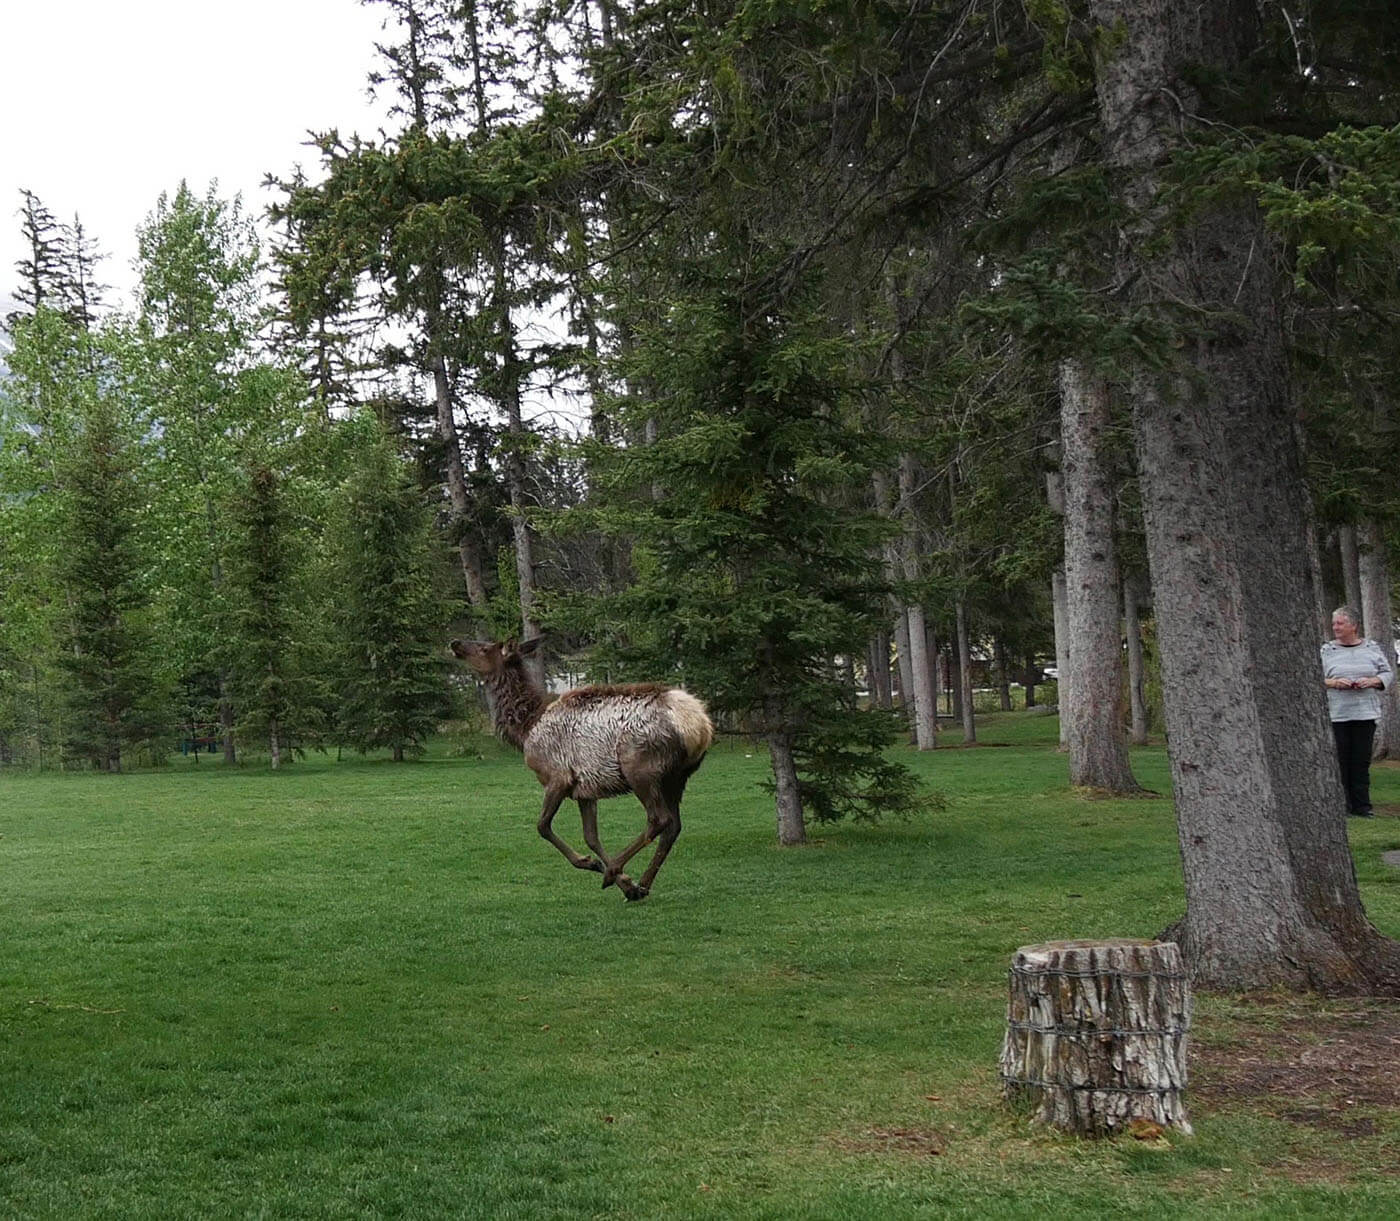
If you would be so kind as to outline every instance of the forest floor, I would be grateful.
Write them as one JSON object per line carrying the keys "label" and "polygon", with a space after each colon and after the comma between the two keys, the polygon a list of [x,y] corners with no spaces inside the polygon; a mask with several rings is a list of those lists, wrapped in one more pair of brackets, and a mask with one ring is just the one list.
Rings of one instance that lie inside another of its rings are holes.
{"label": "forest floor", "polygon": [[[1400,1216],[1400,1005],[1280,994],[1196,995],[1187,1102],[1196,1135],[1088,1142],[1041,1130],[999,1101],[997,1072],[1010,956],[1018,945],[1072,937],[1153,936],[1179,914],[1183,899],[1169,799],[1098,800],[1069,790],[1053,717],[1016,713],[981,725],[984,750],[897,751],[949,804],[899,822],[813,826],[807,847],[778,849],[762,752],[726,739],[690,783],[684,833],[647,902],[632,905],[567,864],[534,834],[539,788],[516,756],[488,739],[445,737],[418,763],[312,758],[279,771],[205,761],[122,776],[0,774],[0,1217],[184,1217],[795,1218],[1226,1216]],[[1399,840],[1400,769],[1376,769],[1377,819],[1348,821],[1368,914],[1383,931],[1400,936],[1400,871],[1381,863]],[[634,835],[641,809],[627,797],[602,807],[605,844]],[[1161,748],[1133,752],[1138,779],[1161,794],[1170,788]],[[577,814],[568,806],[555,828],[577,841]]]}

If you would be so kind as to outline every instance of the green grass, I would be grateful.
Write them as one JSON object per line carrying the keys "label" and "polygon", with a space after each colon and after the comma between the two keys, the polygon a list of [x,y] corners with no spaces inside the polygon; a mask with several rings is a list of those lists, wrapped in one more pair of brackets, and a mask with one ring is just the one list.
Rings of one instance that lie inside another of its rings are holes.
{"label": "green grass", "polygon": [[[1394,1114],[1361,1139],[1302,1127],[1248,1107],[1192,1109],[1198,1136],[1154,1148],[1131,1141],[1085,1143],[1033,1128],[998,1102],[996,1071],[1009,958],[1016,946],[1053,938],[1152,935],[1180,912],[1182,898],[1170,802],[1089,800],[1069,792],[1051,718],[1019,714],[982,726],[986,748],[904,756],[951,800],[946,811],[900,824],[818,828],[809,847],[777,849],[761,754],[726,743],[691,781],[684,832],[649,901],[632,905],[567,864],[533,832],[539,788],[516,756],[485,742],[476,758],[300,763],[277,774],[205,763],[138,775],[0,776],[0,1215],[8,1217],[663,1217],[850,1218],[1028,1216],[1380,1216],[1400,1213],[1400,1185],[1393,1177]],[[1368,910],[1380,928],[1400,934],[1400,873],[1379,865],[1379,851],[1400,846],[1400,823],[1379,820],[1352,828]],[[603,805],[603,842],[618,846],[638,829],[641,810],[629,797]],[[1164,755],[1150,747],[1133,759],[1143,782],[1167,790]],[[1377,798],[1400,801],[1400,771],[1377,770]],[[1202,998],[1199,1023],[1230,1020],[1229,1001]],[[555,824],[578,843],[573,806]]]}

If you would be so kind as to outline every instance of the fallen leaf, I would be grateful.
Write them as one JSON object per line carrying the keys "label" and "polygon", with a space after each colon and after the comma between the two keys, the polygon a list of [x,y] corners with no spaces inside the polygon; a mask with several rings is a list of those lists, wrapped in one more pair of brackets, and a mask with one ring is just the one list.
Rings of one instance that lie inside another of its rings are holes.
{"label": "fallen leaf", "polygon": [[541,1031],[549,1031],[551,1027],[549,1024],[545,1024],[540,1027]]}
{"label": "fallen leaf", "polygon": [[925,1100],[930,1101],[941,1101],[941,1096],[936,1094],[924,1095]]}
{"label": "fallen leaf", "polygon": [[1127,1126],[1128,1133],[1135,1139],[1141,1141],[1151,1141],[1160,1140],[1166,1135],[1162,1126],[1150,1120],[1139,1118],[1129,1122]]}

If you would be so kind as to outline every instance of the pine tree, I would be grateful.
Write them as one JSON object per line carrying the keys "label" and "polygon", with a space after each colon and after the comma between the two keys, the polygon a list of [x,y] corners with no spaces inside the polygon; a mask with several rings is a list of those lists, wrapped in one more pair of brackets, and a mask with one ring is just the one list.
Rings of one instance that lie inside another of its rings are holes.
{"label": "pine tree", "polygon": [[90,399],[77,405],[82,420],[62,464],[64,513],[58,576],[68,617],[69,639],[59,654],[59,664],[68,676],[67,750],[102,770],[116,772],[134,747],[154,744],[165,713],[149,619],[150,597],[144,580],[150,562],[140,543],[140,519],[145,499],[131,441],[125,435],[111,399],[89,381]]}
{"label": "pine tree", "polygon": [[[653,312],[654,324],[637,332],[633,370],[657,397],[635,408],[657,421],[658,440],[600,456],[596,469],[614,495],[598,509],[597,521],[632,538],[635,580],[627,590],[596,602],[586,627],[607,643],[599,659],[611,671],[681,681],[704,696],[718,714],[764,740],[772,760],[778,837],[785,845],[803,841],[805,818],[871,817],[908,808],[916,798],[911,774],[884,756],[893,726],[885,715],[857,707],[854,693],[833,670],[833,658],[859,655],[882,612],[886,586],[870,559],[888,533],[884,522],[841,492],[866,486],[872,465],[887,455],[850,423],[851,355],[846,343],[823,334],[820,293],[795,291],[781,302],[755,296],[765,254],[751,247],[735,258],[729,250],[690,265],[690,293]],[[634,414],[618,421],[625,433],[639,425]]]}
{"label": "pine tree", "polygon": [[440,591],[441,567],[431,513],[420,491],[373,416],[363,412],[353,423],[359,461],[345,487],[338,531],[338,587],[342,592],[339,639],[346,662],[342,683],[341,725],[350,742],[360,751],[388,747],[398,762],[409,752],[418,752],[448,711],[444,625],[452,618]]}
{"label": "pine tree", "polygon": [[17,301],[27,309],[10,314],[6,322],[12,326],[18,317],[33,313],[45,305],[60,309],[67,290],[63,254],[64,230],[52,213],[32,191],[21,190],[21,234],[27,255],[15,265],[20,278],[15,294]]}
{"label": "pine tree", "polygon": [[260,737],[267,745],[271,766],[278,769],[287,755],[303,751],[305,744],[320,737],[323,700],[318,698],[319,681],[303,662],[302,638],[315,629],[304,612],[301,573],[305,548],[285,478],[267,455],[253,454],[247,459],[231,507],[233,527],[228,569],[228,594],[233,611],[233,637],[229,653],[239,716],[239,730],[248,742]]}

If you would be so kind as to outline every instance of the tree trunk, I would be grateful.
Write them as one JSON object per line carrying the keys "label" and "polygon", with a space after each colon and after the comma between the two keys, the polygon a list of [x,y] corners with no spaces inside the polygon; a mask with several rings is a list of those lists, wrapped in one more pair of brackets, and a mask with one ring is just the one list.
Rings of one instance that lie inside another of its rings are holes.
{"label": "tree trunk", "polygon": [[[1065,570],[1062,563],[1052,571],[1052,608],[1058,707],[1059,711],[1059,749],[1068,749],[1068,711],[1071,698],[1069,679],[1069,652],[1071,645],[1068,629],[1067,590]],[[1065,494],[1062,470],[1053,469],[1046,472],[1045,481],[1047,504],[1051,512],[1062,518],[1065,514]]]}
{"label": "tree trunk", "polygon": [[1064,483],[1065,623],[1068,645],[1067,668],[1061,670],[1061,681],[1068,677],[1073,698],[1069,704],[1061,703],[1061,724],[1069,756],[1070,784],[1120,794],[1140,791],[1130,766],[1124,725],[1122,652],[1119,611],[1119,577],[1112,525],[1113,484],[1105,454],[1111,422],[1109,385],[1074,359],[1060,365],[1061,431],[1061,467]]}
{"label": "tree trunk", "polygon": [[931,696],[931,707],[936,726],[938,716],[940,692],[940,651],[932,621],[926,616],[925,624],[926,630],[926,653],[929,675],[928,679]]}
{"label": "tree trunk", "polygon": [[[922,604],[911,600],[900,607],[896,627],[898,642],[902,694],[914,744],[922,751],[936,747],[936,705],[928,677],[927,639]],[[888,577],[914,585],[919,579],[918,551],[906,501],[906,482],[913,478],[906,474],[907,457],[900,460],[900,496],[897,502],[888,474],[880,470],[874,471],[872,478],[877,504],[883,513],[900,523],[902,533],[886,550],[886,568]]]}
{"label": "tree trunk", "polygon": [[[543,633],[535,615],[536,590],[533,531],[526,517],[526,510],[530,502],[526,487],[526,471],[524,451],[526,436],[522,412],[522,371],[516,348],[514,327],[509,308],[505,303],[505,255],[503,250],[496,252],[501,265],[497,272],[498,320],[502,367],[502,396],[510,445],[505,464],[511,510],[511,522],[519,597],[522,642],[538,638]],[[544,684],[544,658],[538,651],[525,660],[526,669],[536,683]]]}
{"label": "tree trunk", "polygon": [[279,727],[275,717],[269,727],[269,737],[270,765],[273,770],[280,768],[282,754]]}
{"label": "tree trunk", "polygon": [[483,565],[479,547],[469,528],[471,503],[462,459],[460,439],[456,426],[449,378],[443,356],[437,355],[430,362],[434,382],[437,432],[443,446],[447,487],[457,539],[458,552],[469,603],[478,611],[486,609],[488,601]]}
{"label": "tree trunk", "polygon": [[[915,599],[906,607],[909,633],[915,743],[919,750],[933,749],[937,746],[936,690],[931,679],[928,649],[928,635],[923,605]],[[914,587],[921,577],[913,507],[916,484],[916,475],[912,455],[903,454],[899,464],[899,516],[903,524],[903,534],[899,542],[904,579]]]}
{"label": "tree trunk", "polygon": [[972,662],[965,603],[961,597],[955,600],[955,622],[956,644],[959,663],[962,721],[965,745],[976,744],[975,710],[973,697]]}
{"label": "tree trunk", "polygon": [[1118,273],[1127,308],[1184,328],[1173,346],[1174,368],[1137,367],[1132,380],[1135,431],[1166,703],[1168,739],[1187,898],[1179,940],[1197,981],[1224,988],[1307,986],[1337,990],[1400,989],[1400,946],[1379,936],[1364,917],[1346,836],[1340,780],[1319,677],[1300,454],[1288,397],[1276,254],[1255,207],[1238,197],[1214,201],[1163,235],[1157,173],[1205,103],[1192,84],[1201,72],[1232,71],[1258,35],[1254,0],[1219,0],[1187,7],[1160,0],[1092,0],[1092,17],[1124,35],[1098,45],[1097,86],[1104,152],[1129,222],[1118,243]]}
{"label": "tree trunk", "polygon": [[884,629],[874,633],[870,639],[868,647],[868,662],[870,697],[874,706],[883,709],[890,709],[892,705],[891,674],[890,669],[890,633]]}
{"label": "tree trunk", "polygon": [[1067,581],[1064,569],[1058,566],[1052,574],[1052,605],[1054,640],[1056,659],[1057,702],[1059,713],[1059,749],[1067,749],[1069,708],[1071,703],[1069,663],[1070,641],[1068,625],[1067,597]]}
{"label": "tree trunk", "polygon": [[993,646],[996,671],[996,680],[1000,711],[1009,712],[1013,709],[1010,688],[1009,662],[1005,642],[999,637],[995,637]]}
{"label": "tree trunk", "polygon": [[1305,502],[1308,558],[1314,589],[1314,608],[1317,626],[1318,640],[1324,641],[1330,638],[1330,626],[1331,608],[1328,602],[1326,586],[1324,579],[1315,516],[1310,496]]}
{"label": "tree trunk", "polygon": [[1010,976],[1006,1034],[1000,1061],[1004,1097],[1011,1100],[1035,1103],[1037,1121],[1088,1136],[1118,1135],[1143,1122],[1192,1134],[1182,1096],[1187,1078],[1186,1052],[1191,1010],[1190,991],[1179,948],[1171,942],[1115,940],[1099,942],[1056,942],[1020,948],[1014,956]]}
{"label": "tree trunk", "polygon": [[963,687],[960,661],[957,651],[956,631],[953,638],[950,642],[947,650],[939,654],[944,673],[943,680],[940,685],[950,693],[950,716],[961,725],[963,718]]}
{"label": "tree trunk", "polygon": [[1359,552],[1356,528],[1351,525],[1342,525],[1338,529],[1337,535],[1344,586],[1344,597],[1347,605],[1360,612],[1363,598],[1361,582]]}
{"label": "tree trunk", "polygon": [[1135,574],[1123,580],[1124,627],[1127,646],[1127,672],[1131,722],[1130,740],[1133,745],[1146,745],[1148,740],[1149,720],[1145,694],[1145,667],[1141,628],[1140,582]]}
{"label": "tree trunk", "polygon": [[237,758],[235,736],[235,720],[233,703],[229,690],[229,673],[222,669],[219,674],[219,710],[223,756],[225,764],[231,766],[236,764]]}
{"label": "tree trunk", "polygon": [[[912,720],[910,692],[912,688],[912,672],[909,661],[909,643],[908,624],[903,608],[897,608],[894,619],[894,632],[897,663],[891,677],[898,689],[898,703],[904,711],[907,720]],[[909,730],[912,743],[912,723]]]}
{"label": "tree trunk", "polygon": [[805,828],[791,735],[775,731],[768,736],[771,763],[774,775],[777,829],[778,840],[781,845],[790,846],[805,842]]}
{"label": "tree trunk", "polygon": [[1028,655],[1025,659],[1025,679],[1023,683],[1024,697],[1024,704],[1027,710],[1036,706],[1036,685],[1035,678],[1038,671],[1034,656]]}
{"label": "tree trunk", "polygon": [[[1372,519],[1361,522],[1358,530],[1359,558],[1364,633],[1384,651],[1393,671],[1396,667],[1395,633],[1386,541],[1383,533]],[[1382,695],[1382,716],[1376,730],[1373,750],[1375,758],[1400,758],[1400,683],[1393,683]]]}

